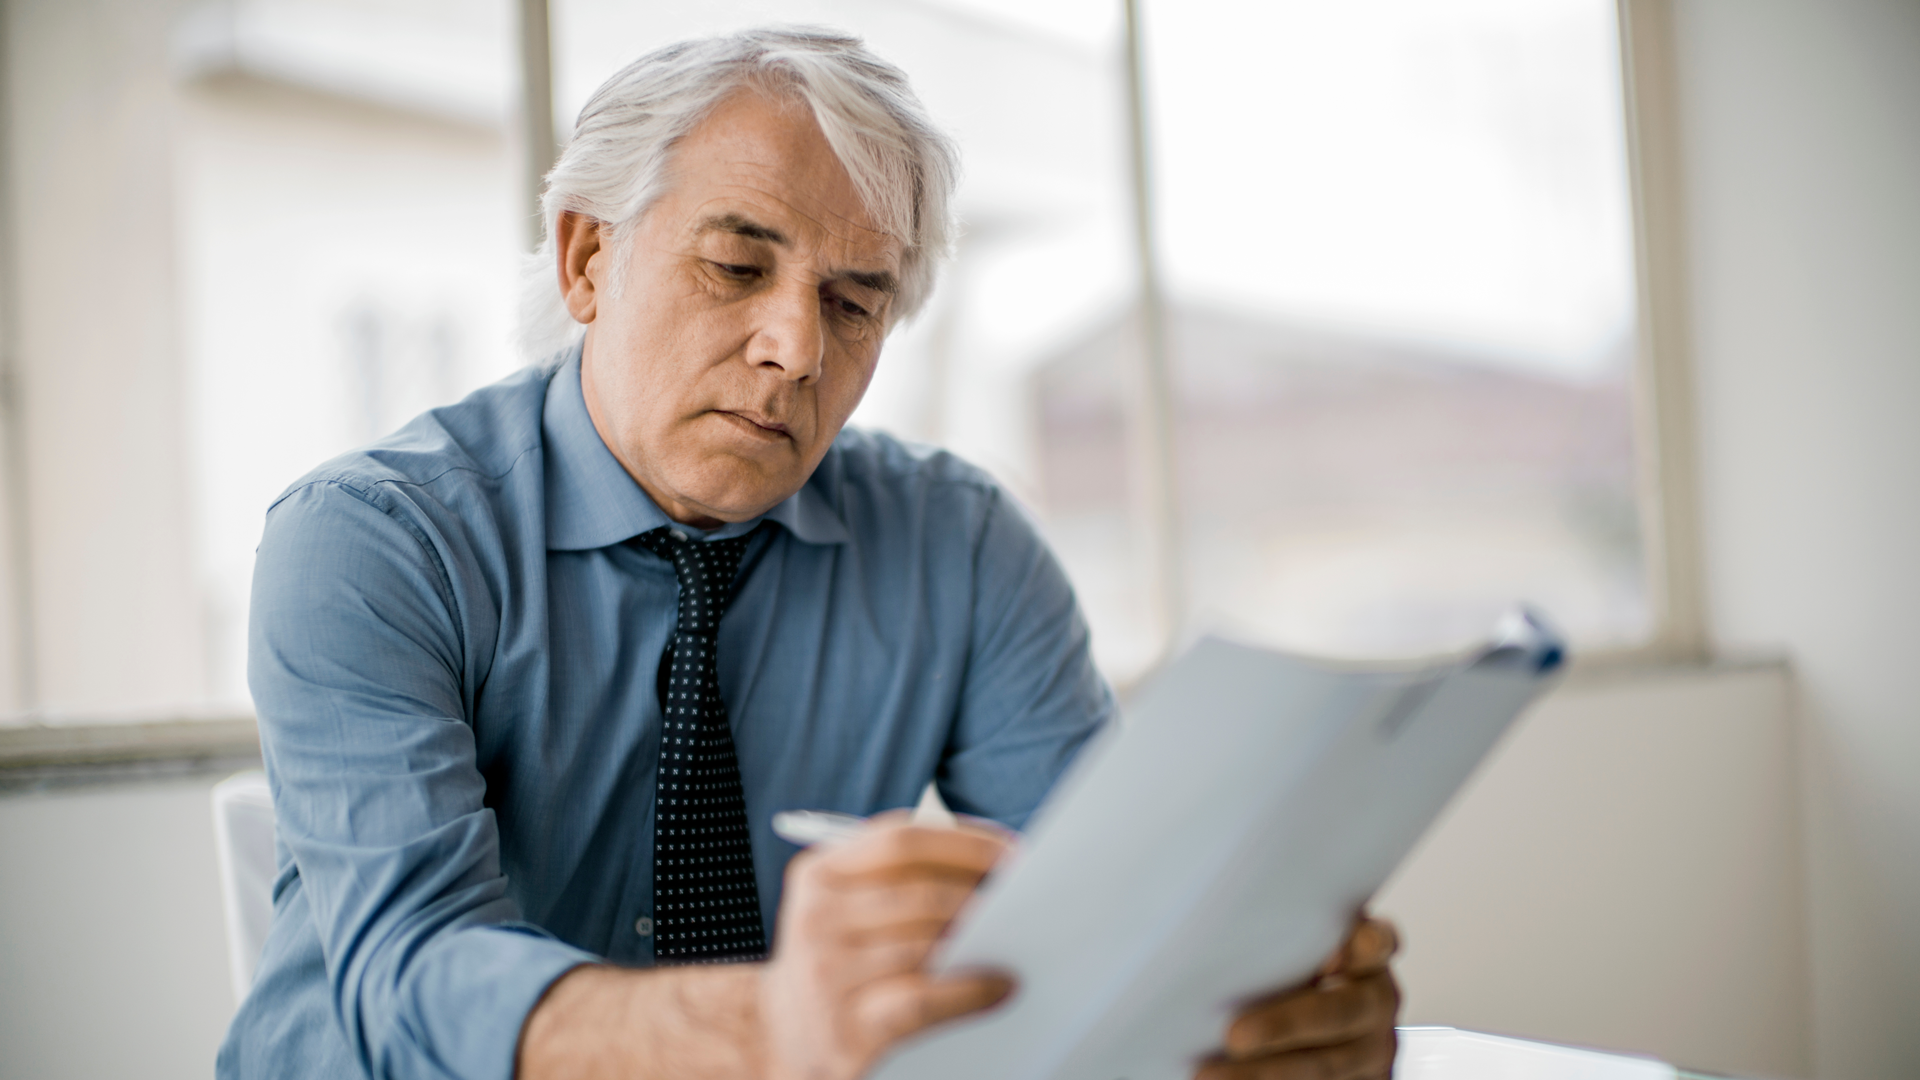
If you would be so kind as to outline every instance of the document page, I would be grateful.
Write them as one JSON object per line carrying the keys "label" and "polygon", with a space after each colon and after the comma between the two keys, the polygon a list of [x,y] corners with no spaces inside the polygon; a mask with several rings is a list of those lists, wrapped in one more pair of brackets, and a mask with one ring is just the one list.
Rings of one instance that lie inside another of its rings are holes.
{"label": "document page", "polygon": [[1523,707],[1542,691],[1562,664],[1563,646],[1536,618],[1516,615],[1485,648],[1438,663],[1370,667],[1327,663],[1206,638],[1144,687],[1119,724],[1088,748],[1038,813],[1019,856],[988,879],[935,964],[940,971],[992,966],[1016,974],[1020,988],[1007,1006],[908,1043],[874,1073],[885,1080],[1177,1080],[1217,1046],[1233,1011],[1251,997],[1304,981],[1341,940],[1354,914],[1381,885]]}

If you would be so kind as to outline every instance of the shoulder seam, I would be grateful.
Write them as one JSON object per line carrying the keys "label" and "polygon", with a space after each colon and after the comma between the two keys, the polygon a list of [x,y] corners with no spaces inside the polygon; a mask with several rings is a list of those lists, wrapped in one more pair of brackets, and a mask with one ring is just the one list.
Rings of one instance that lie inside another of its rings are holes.
{"label": "shoulder seam", "polygon": [[[434,543],[416,524],[376,499],[375,489],[383,486],[418,485],[414,482],[386,478],[360,487],[347,482],[347,477],[336,478],[316,478],[289,490],[269,508],[269,512],[294,494],[318,487],[334,487],[346,492],[350,497],[381,514],[404,530],[416,543],[431,565],[441,584],[462,657],[470,658],[464,618],[450,571]],[[448,469],[431,479],[437,479],[454,469]]]}
{"label": "shoulder seam", "polygon": [[452,473],[459,472],[470,472],[488,480],[497,480],[512,472],[527,455],[542,448],[540,443],[524,448],[500,471],[489,474],[475,465],[451,464],[430,476],[418,479],[401,476],[369,477],[354,472],[342,470],[323,475],[309,477],[289,488],[274,500],[266,509],[269,513],[282,502],[299,492],[318,485],[337,486],[360,495],[370,494],[373,489],[383,486],[425,487]]}

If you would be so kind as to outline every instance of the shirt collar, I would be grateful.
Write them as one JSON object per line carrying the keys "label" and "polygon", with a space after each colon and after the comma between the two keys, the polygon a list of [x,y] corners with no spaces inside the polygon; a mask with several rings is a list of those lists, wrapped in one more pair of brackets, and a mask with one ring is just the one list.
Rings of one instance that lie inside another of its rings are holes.
{"label": "shirt collar", "polygon": [[581,345],[577,342],[549,383],[543,413],[547,550],[591,550],[616,544],[657,527],[672,525],[702,539],[721,539],[750,532],[762,519],[777,522],[802,541],[815,544],[847,543],[851,536],[823,489],[819,469],[801,489],[758,518],[705,531],[674,523],[629,475],[602,440],[586,408],[580,382]]}

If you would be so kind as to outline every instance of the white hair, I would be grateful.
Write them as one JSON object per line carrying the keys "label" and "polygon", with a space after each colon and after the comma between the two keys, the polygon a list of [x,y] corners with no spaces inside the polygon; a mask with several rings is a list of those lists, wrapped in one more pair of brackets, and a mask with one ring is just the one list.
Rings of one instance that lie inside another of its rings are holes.
{"label": "white hair", "polygon": [[626,245],[643,215],[664,192],[669,158],[675,144],[733,92],[747,86],[791,97],[808,108],[878,226],[903,244],[894,323],[909,317],[925,302],[955,231],[949,204],[958,176],[958,154],[953,141],[935,127],[901,70],[870,53],[858,37],[821,29],[778,27],[754,29],[671,45],[640,58],[607,80],[583,107],[570,142],[547,175],[542,201],[545,240],[523,265],[519,339],[522,355],[530,362],[550,361],[584,332],[565,308],[556,272],[557,221],[563,212],[578,212],[611,226],[611,289],[617,294]]}

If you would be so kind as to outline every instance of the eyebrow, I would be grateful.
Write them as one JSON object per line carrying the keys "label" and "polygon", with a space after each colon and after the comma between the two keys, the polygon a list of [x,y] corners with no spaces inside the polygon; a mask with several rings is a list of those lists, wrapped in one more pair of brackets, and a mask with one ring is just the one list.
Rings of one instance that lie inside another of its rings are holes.
{"label": "eyebrow", "polygon": [[893,273],[885,271],[867,272],[854,270],[846,275],[847,279],[865,288],[890,295],[898,294],[898,281]]}
{"label": "eyebrow", "polygon": [[[791,247],[791,242],[785,234],[736,213],[729,212],[708,217],[701,222],[697,229],[698,233],[723,232],[784,247]],[[862,287],[894,296],[899,290],[898,280],[892,272],[884,271],[851,271],[844,274],[845,278]]]}
{"label": "eyebrow", "polygon": [[704,218],[697,231],[703,233],[716,231],[729,233],[782,246],[790,246],[790,240],[783,234],[774,229],[757,223],[737,213],[727,213]]}

